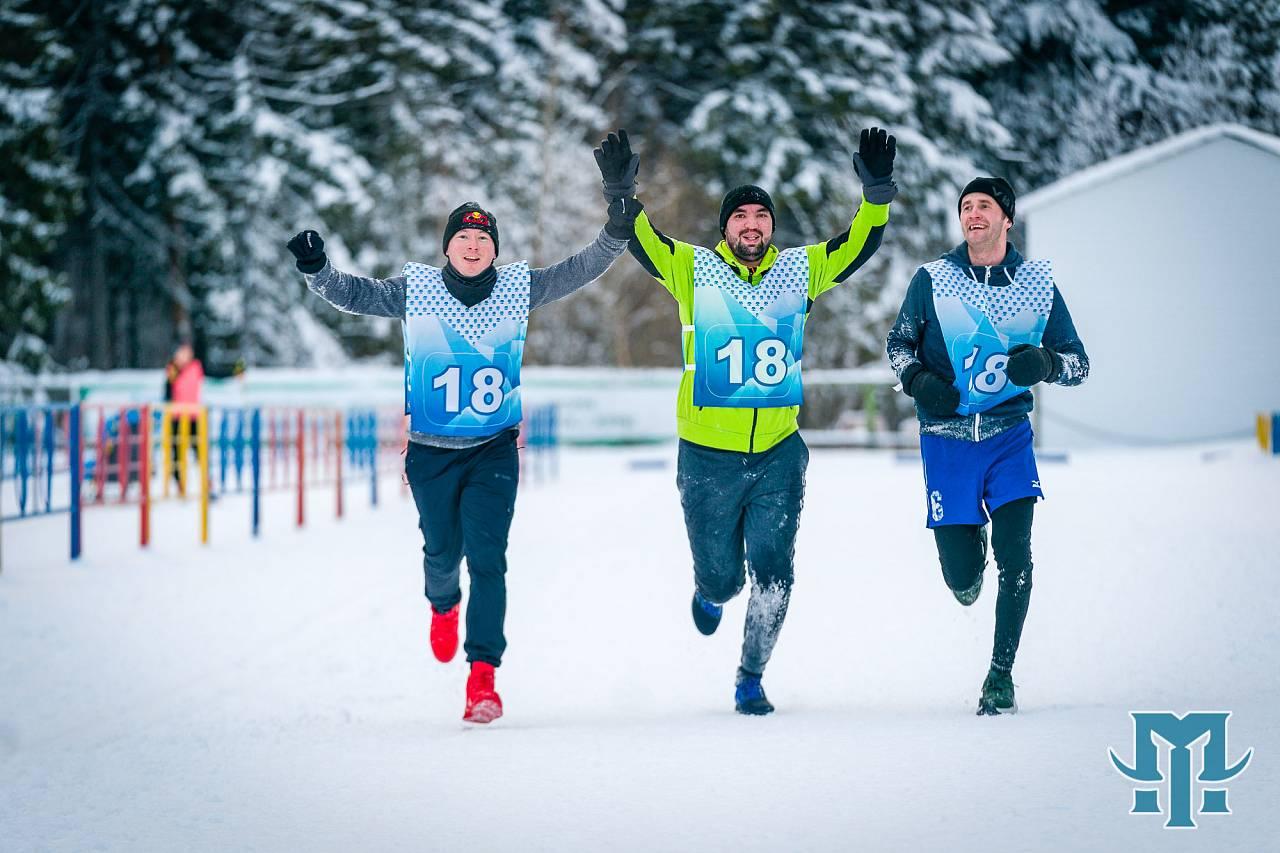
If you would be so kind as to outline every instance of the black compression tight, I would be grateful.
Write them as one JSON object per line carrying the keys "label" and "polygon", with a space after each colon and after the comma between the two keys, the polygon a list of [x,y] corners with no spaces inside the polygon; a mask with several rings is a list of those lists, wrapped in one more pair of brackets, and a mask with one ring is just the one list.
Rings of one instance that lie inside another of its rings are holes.
{"label": "black compression tight", "polygon": [[[1012,669],[1029,603],[1032,586],[1031,530],[1036,499],[1028,497],[1010,502],[991,512],[991,545],[999,571],[999,581],[992,666],[1005,672]],[[948,525],[933,529],[944,578],[950,588],[957,591],[971,588],[984,568],[986,547],[980,525]]]}

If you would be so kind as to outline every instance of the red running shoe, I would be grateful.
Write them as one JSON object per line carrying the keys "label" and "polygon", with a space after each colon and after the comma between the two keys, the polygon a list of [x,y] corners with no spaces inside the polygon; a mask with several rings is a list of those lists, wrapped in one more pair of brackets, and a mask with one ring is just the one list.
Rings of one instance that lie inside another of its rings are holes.
{"label": "red running shoe", "polygon": [[486,724],[501,717],[503,712],[501,700],[494,687],[495,670],[492,665],[481,661],[473,661],[471,665],[471,669],[466,688],[466,705],[463,720],[471,723]]}
{"label": "red running shoe", "polygon": [[431,607],[430,645],[435,656],[441,662],[450,662],[457,652],[459,641],[458,634],[460,605],[456,605],[449,610],[442,613]]}

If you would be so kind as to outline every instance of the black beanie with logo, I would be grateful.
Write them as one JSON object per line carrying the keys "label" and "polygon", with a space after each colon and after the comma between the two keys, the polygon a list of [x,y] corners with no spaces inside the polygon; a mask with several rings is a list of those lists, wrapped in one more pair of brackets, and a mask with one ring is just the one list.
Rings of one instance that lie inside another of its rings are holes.
{"label": "black beanie with logo", "polygon": [[445,227],[442,244],[442,251],[446,251],[450,240],[458,231],[468,228],[474,228],[485,232],[492,238],[496,256],[499,248],[499,237],[496,219],[492,214],[485,210],[477,202],[466,202],[456,208],[450,213]]}

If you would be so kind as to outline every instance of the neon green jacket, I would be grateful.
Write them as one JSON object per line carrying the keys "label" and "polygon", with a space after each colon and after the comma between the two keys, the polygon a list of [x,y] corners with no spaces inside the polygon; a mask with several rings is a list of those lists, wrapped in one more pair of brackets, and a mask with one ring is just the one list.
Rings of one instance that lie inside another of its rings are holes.
{"label": "neon green jacket", "polygon": [[[796,431],[799,406],[761,408],[697,407],[693,405],[693,371],[685,371],[682,377],[677,400],[678,435],[683,439],[712,448],[748,452],[766,451]],[[821,294],[847,279],[875,253],[881,242],[889,214],[889,205],[873,205],[864,198],[847,232],[823,243],[806,246],[809,268],[808,296],[811,304]],[[654,228],[643,211],[635,221],[635,238],[629,245],[634,256],[677,300],[681,325],[688,327],[693,325],[694,246],[670,239]],[[754,275],[736,259],[723,239],[714,250],[747,282],[757,285],[776,259],[780,251],[771,244]],[[683,332],[684,362],[692,363],[694,333]]]}

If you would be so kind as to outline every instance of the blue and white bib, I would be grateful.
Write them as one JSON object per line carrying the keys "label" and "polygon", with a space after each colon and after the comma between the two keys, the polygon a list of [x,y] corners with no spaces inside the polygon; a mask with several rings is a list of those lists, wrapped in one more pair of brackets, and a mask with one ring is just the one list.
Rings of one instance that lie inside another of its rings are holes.
{"label": "blue and white bib", "polygon": [[526,261],[497,268],[497,280],[490,296],[470,308],[449,293],[440,268],[412,262],[402,268],[407,280],[404,331],[406,370],[406,406],[412,432],[453,436],[487,436],[517,424],[521,421],[520,372],[530,304],[530,270]]}
{"label": "blue and white bib", "polygon": [[684,329],[694,333],[693,362],[684,368],[694,371],[693,403],[698,406],[733,407],[780,407],[798,405],[802,402],[801,365],[803,335],[808,296],[808,257],[805,248],[783,250],[756,286],[743,281],[733,268],[714,252],[694,246],[694,272],[693,325]]}
{"label": "blue and white bib", "polygon": [[1028,389],[1009,381],[1005,372],[1010,347],[1024,343],[1039,347],[1052,307],[1055,289],[1050,262],[1046,260],[1027,261],[1019,266],[1011,283],[1001,286],[979,283],[948,259],[940,259],[923,266],[931,275],[934,305],[961,396],[958,413],[964,415],[986,411]]}

